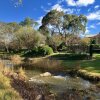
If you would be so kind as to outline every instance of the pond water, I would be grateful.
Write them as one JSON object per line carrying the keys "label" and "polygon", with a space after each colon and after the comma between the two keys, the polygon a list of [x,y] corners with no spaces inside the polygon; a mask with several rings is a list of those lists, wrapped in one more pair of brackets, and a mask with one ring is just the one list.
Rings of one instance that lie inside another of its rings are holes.
{"label": "pond water", "polygon": [[0,62],[5,66],[3,67],[13,68],[14,66],[14,64],[9,60],[0,60]]}
{"label": "pond water", "polygon": [[94,84],[90,83],[90,82],[83,79],[79,77],[71,77],[67,75],[63,76],[59,74],[56,75],[52,74],[52,76],[50,76],[44,77],[40,76],[42,72],[41,71],[37,71],[36,70],[32,71],[26,71],[27,77],[28,75],[28,80],[31,85],[35,83],[40,84],[48,84],[50,91],[53,93],[59,94],[60,93],[67,92],[65,91],[72,89],[70,90],[74,89],[78,90],[87,91],[88,95],[91,96],[95,97],[96,99],[94,100],[100,100],[100,90],[97,90]]}
{"label": "pond water", "polygon": [[[58,93],[62,93],[67,91],[69,88],[70,90],[73,89],[87,91],[86,93],[86,97],[88,95],[96,99],[92,99],[94,100],[100,100],[100,89],[97,89],[95,85],[95,84],[90,83],[90,82],[79,77],[71,77],[67,75],[63,75],[59,73],[57,74],[52,74],[52,76],[43,77],[39,75],[41,74],[44,73],[38,70],[26,70],[26,74],[28,77],[28,81],[30,85],[31,83],[31,85],[35,83],[38,84],[47,84],[49,87],[50,92],[58,94]],[[13,67],[13,63],[11,61],[7,60],[2,60],[2,62],[3,62],[5,66],[9,67]],[[86,100],[85,98],[84,100]]]}

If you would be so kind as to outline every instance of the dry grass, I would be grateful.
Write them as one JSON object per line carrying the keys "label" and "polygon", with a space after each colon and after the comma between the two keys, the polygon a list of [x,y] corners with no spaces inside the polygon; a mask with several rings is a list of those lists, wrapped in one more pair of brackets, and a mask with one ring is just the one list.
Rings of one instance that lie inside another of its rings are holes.
{"label": "dry grass", "polygon": [[22,62],[22,58],[18,55],[15,55],[11,56],[11,61],[15,64],[20,64]]}
{"label": "dry grass", "polygon": [[62,72],[64,67],[62,65],[62,61],[56,60],[52,60],[45,58],[34,58],[32,59],[27,62],[27,61],[22,64],[23,67],[27,69],[40,69],[44,71],[48,70],[51,71],[61,71],[62,69]]}
{"label": "dry grass", "polygon": [[18,75],[21,80],[26,80],[27,78],[25,71],[21,66],[18,70]]}
{"label": "dry grass", "polygon": [[16,92],[11,86],[11,80],[5,76],[0,72],[0,100],[22,100],[20,96],[19,97],[19,93]]}
{"label": "dry grass", "polygon": [[13,70],[10,69],[6,67],[4,67],[4,65],[0,60],[0,70],[1,68],[0,73],[0,100],[22,100],[22,99],[19,94],[19,93],[14,90],[11,86],[11,79],[5,76],[9,76],[7,75],[13,73]]}

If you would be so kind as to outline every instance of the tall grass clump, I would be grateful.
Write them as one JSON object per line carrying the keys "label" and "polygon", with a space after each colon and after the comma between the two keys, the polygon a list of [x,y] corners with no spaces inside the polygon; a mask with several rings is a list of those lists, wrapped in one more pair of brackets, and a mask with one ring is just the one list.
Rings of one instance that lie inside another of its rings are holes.
{"label": "tall grass clump", "polygon": [[36,58],[32,59],[32,60],[28,62],[24,62],[22,65],[22,67],[26,69],[27,70],[37,70],[50,71],[63,71],[64,67],[62,65],[62,61],[57,60],[53,60],[46,58]]}
{"label": "tall grass clump", "polygon": [[19,97],[19,93],[16,92],[11,86],[11,80],[2,74],[2,72],[0,72],[0,100],[22,100],[20,96]]}
{"label": "tall grass clump", "polygon": [[0,100],[22,100],[22,99],[18,92],[13,89],[11,85],[12,81],[12,80],[9,76],[15,72],[9,68],[8,69],[5,65],[4,67],[4,64],[1,60],[0,62]]}
{"label": "tall grass clump", "polygon": [[27,78],[26,73],[25,75],[25,70],[21,67],[19,68],[18,69],[18,75],[21,80],[26,80]]}

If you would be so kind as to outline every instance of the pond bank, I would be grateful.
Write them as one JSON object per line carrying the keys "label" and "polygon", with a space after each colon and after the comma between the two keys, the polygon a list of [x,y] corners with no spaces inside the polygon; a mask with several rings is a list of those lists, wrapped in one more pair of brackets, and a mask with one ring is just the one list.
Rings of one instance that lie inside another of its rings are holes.
{"label": "pond bank", "polygon": [[[5,63],[6,65],[5,66],[7,65],[12,66],[17,68],[20,67],[18,68],[22,67],[27,70],[41,70],[43,72],[50,71],[48,72],[54,73],[69,74],[71,76],[76,76],[81,77],[92,82],[96,82],[94,83],[100,82],[100,73],[97,73],[89,72],[86,70],[81,69],[81,68],[76,66],[73,68],[69,68],[63,67],[62,62],[60,60],[56,60],[52,59],[54,60],[51,59],[51,60],[47,58],[32,58],[34,59],[26,58],[22,58],[17,55],[15,56],[13,56],[12,55],[11,60],[5,60],[4,64]],[[8,63],[9,61],[9,65]]]}
{"label": "pond bank", "polygon": [[[64,92],[57,94],[50,92],[47,84],[35,84],[37,83],[30,84],[22,78],[24,76],[20,76],[16,73],[10,74],[11,73],[7,74],[6,72],[7,77],[8,77],[12,79],[11,84],[12,87],[19,93],[22,98],[22,100],[27,100],[25,99],[30,100],[95,100],[95,97],[91,96],[90,93],[91,95],[90,91],[95,91],[91,88],[90,90],[84,90],[70,89],[66,89],[66,92]],[[96,90],[97,92],[98,87]]]}
{"label": "pond bank", "polygon": [[[40,84],[34,84],[36,83],[32,84],[32,85],[24,81],[25,80],[21,77],[17,78],[13,78],[12,81],[12,85],[14,89],[15,87],[15,91],[16,90],[21,94],[22,98],[25,98],[23,99],[27,98],[29,100],[36,100],[34,99],[39,100],[35,98],[43,98],[43,100],[72,100],[70,99],[77,100],[79,97],[80,99],[78,100],[83,100],[83,95],[84,95],[88,94],[88,90],[84,90],[70,89],[66,89],[66,92],[63,92],[58,95],[57,93],[57,95],[49,91],[48,84],[44,84],[43,86],[43,84],[39,85]],[[53,70],[53,72],[51,67],[51,72],[58,73],[66,74],[71,73],[69,74],[73,76],[76,75],[76,70],[72,71],[73,70],[67,71],[69,70],[64,70],[60,69],[59,71],[56,69]],[[89,98],[90,98],[90,100],[92,100],[92,98],[95,100],[95,99],[89,95],[84,97]],[[30,66],[30,62],[29,65],[27,63],[27,68],[29,68]],[[47,70],[43,68],[42,71],[46,71]],[[33,67],[36,65],[36,64],[33,66],[33,63],[31,67]],[[73,75],[71,72],[71,71],[75,73]],[[42,90],[45,92],[41,92],[41,88]],[[18,73],[15,74],[15,75],[16,76]],[[93,88],[92,91],[94,91]],[[88,100],[87,98],[86,100]],[[40,67],[40,64],[39,65]],[[31,98],[33,99],[30,99]],[[47,99],[44,99],[45,98]]]}
{"label": "pond bank", "polygon": [[[39,63],[26,63],[27,61],[26,62],[21,64],[20,67],[21,65],[24,69],[29,70],[39,70],[43,72],[47,72],[47,71],[54,74],[58,74],[67,75],[67,74],[73,77],[78,76],[78,77],[82,77],[83,79],[88,80],[92,82],[96,83],[100,82],[100,74],[98,73],[94,73],[86,71],[88,70],[76,69],[78,68],[71,69],[67,69],[63,67],[60,67],[58,64],[58,68],[54,66],[52,67],[49,67],[47,64],[47,67],[45,67],[47,63],[50,63],[48,62],[44,64],[43,65],[43,61],[42,63],[38,64]],[[52,61],[50,61],[51,65],[52,66]],[[57,66],[56,63],[55,65]],[[41,65],[40,67],[40,64],[41,64]],[[42,65],[43,67],[41,67]]]}

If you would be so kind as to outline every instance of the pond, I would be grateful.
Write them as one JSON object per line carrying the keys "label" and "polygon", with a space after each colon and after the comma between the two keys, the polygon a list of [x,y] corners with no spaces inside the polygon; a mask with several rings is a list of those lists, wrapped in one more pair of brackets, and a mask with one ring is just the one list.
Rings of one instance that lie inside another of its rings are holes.
{"label": "pond", "polygon": [[31,85],[35,83],[38,84],[48,84],[49,88],[52,93],[60,94],[66,92],[68,90],[72,90],[74,89],[80,91],[84,91],[87,93],[83,96],[86,97],[87,95],[92,97],[96,99],[94,100],[100,100],[100,90],[96,88],[94,84],[90,83],[90,82],[79,77],[71,77],[67,75],[63,75],[59,74],[55,75],[57,74],[52,74],[52,76],[43,77],[41,76],[42,72],[37,70],[32,70],[34,71],[26,71],[27,77],[28,75],[28,80]]}
{"label": "pond", "polygon": [[[69,90],[74,90],[72,89],[80,91],[85,91],[85,93],[83,97],[83,100],[86,100],[85,97],[90,96],[96,99],[92,99],[94,100],[100,100],[100,89],[99,89],[95,86],[96,85],[92,83],[79,77],[72,77],[68,75],[64,75],[60,73],[49,73],[51,74],[50,76],[46,76],[46,77],[41,76],[42,73],[43,75],[43,72],[39,70],[25,70],[26,74],[27,75],[29,84],[32,85],[35,83],[36,84],[47,84],[51,93],[58,94],[64,93],[65,92]],[[13,67],[13,63],[9,60],[2,60],[2,61],[5,65],[5,66],[9,67]]]}

